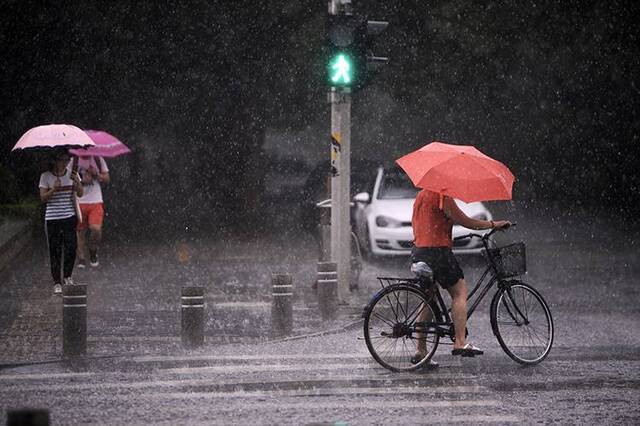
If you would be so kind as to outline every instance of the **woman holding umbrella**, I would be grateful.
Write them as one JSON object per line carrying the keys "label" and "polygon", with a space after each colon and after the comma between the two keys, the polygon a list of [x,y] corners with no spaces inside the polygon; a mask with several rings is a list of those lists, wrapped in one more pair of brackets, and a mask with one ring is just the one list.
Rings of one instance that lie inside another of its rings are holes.
{"label": "woman holding umbrella", "polygon": [[68,167],[70,157],[67,152],[68,148],[75,147],[79,148],[96,145],[79,127],[66,124],[51,124],[35,127],[27,131],[17,142],[11,151],[43,151],[52,153],[49,170],[41,175],[39,184],[41,201],[46,204],[45,223],[50,259],[51,272],[54,284],[54,294],[60,294],[62,290],[62,283],[73,284],[72,275],[76,252],[76,240],[75,229],[77,220],[75,198],[83,194],[83,190],[78,173],[72,167]]}
{"label": "woman holding umbrella", "polygon": [[72,275],[75,261],[77,244],[76,235],[77,218],[76,214],[75,197],[83,196],[83,188],[78,173],[68,166],[70,157],[66,149],[57,149],[53,154],[49,170],[41,174],[39,185],[41,202],[46,203],[45,226],[49,251],[51,271],[54,283],[54,294],[60,294],[62,290],[62,283],[69,285],[73,284]]}
{"label": "woman holding umbrella", "polygon": [[[466,342],[467,302],[468,290],[464,275],[452,251],[452,225],[458,224],[470,229],[479,230],[497,228],[506,228],[512,224],[508,221],[489,221],[470,218],[459,209],[453,198],[468,202],[511,199],[514,176],[505,165],[487,156],[472,146],[451,145],[438,142],[433,142],[397,160],[398,163],[417,187],[422,188],[414,203],[412,222],[414,237],[414,248],[412,252],[412,262],[426,262],[434,272],[434,279],[452,296],[452,306],[451,310],[455,333],[455,339],[452,354],[470,357],[484,354],[479,348]],[[425,339],[418,339],[417,352],[412,361],[418,363],[427,352]],[[425,309],[421,315],[419,321],[427,321]]]}

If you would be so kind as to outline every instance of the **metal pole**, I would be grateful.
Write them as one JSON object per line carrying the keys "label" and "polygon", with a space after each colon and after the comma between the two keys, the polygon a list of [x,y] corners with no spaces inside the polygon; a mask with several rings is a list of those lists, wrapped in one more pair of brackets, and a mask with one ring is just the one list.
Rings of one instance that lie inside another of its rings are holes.
{"label": "metal pole", "polygon": [[204,329],[205,313],[204,288],[195,286],[182,287],[181,298],[181,341],[184,348],[196,348],[204,345]]}
{"label": "metal pole", "polygon": [[317,267],[317,292],[319,309],[323,320],[327,320],[334,319],[337,309],[338,296],[337,287],[337,266],[335,262],[318,262]]}
{"label": "metal pole", "polygon": [[293,327],[293,291],[292,276],[289,274],[272,274],[272,301],[271,322],[272,334],[276,336],[283,336],[291,334]]}
{"label": "metal pole", "polygon": [[87,285],[78,284],[76,285],[63,285],[63,352],[65,357],[73,357],[86,354],[87,342]]}
{"label": "metal pole", "polygon": [[[333,87],[330,94],[331,112],[331,134],[332,138],[331,151],[332,172],[331,185],[331,260],[337,263],[338,281],[338,295],[340,303],[347,303],[349,295],[351,226],[350,221],[350,147],[351,125],[350,119],[351,105],[351,96],[349,88],[338,89]],[[342,13],[351,14],[352,10],[351,0],[330,0],[328,7],[328,13],[334,15]]]}
{"label": "metal pole", "polygon": [[332,167],[333,175],[331,181],[331,197],[332,201],[331,218],[331,260],[338,264],[338,295],[341,303],[347,303],[349,294],[350,260],[350,234],[351,230],[350,221],[350,124],[351,96],[347,88],[340,91],[334,89],[331,93],[332,119]]}

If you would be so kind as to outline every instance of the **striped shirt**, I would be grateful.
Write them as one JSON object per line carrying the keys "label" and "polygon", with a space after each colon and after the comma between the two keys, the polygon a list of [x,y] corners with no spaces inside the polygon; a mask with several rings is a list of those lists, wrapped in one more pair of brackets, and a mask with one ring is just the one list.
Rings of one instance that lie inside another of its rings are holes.
{"label": "striped shirt", "polygon": [[73,182],[70,177],[71,173],[71,169],[67,168],[63,176],[58,177],[49,171],[42,173],[40,178],[39,187],[49,190],[54,187],[55,181],[60,180],[60,186],[48,200],[46,206],[45,221],[54,220],[65,219],[76,215],[73,193]]}

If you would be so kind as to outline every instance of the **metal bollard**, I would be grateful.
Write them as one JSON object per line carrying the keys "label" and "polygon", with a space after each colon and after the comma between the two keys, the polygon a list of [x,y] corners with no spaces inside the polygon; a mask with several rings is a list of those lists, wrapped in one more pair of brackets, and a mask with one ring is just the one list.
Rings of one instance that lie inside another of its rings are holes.
{"label": "metal bollard", "polygon": [[333,319],[336,315],[338,303],[338,291],[337,268],[337,262],[317,262],[317,292],[319,308],[323,320]]}
{"label": "metal bollard", "polygon": [[65,357],[72,357],[86,354],[87,340],[87,286],[82,284],[68,285],[63,286],[63,352]]}
{"label": "metal bollard", "polygon": [[16,409],[7,411],[7,426],[48,426],[50,423],[49,411],[46,409]]}
{"label": "metal bollard", "polygon": [[204,287],[182,287],[181,306],[181,339],[183,347],[188,348],[194,348],[204,345],[204,313],[205,309],[204,294]]}
{"label": "metal bollard", "polygon": [[289,274],[272,274],[272,297],[271,326],[274,335],[279,336],[287,335],[291,333],[293,329],[293,308],[292,304],[293,294],[292,276]]}

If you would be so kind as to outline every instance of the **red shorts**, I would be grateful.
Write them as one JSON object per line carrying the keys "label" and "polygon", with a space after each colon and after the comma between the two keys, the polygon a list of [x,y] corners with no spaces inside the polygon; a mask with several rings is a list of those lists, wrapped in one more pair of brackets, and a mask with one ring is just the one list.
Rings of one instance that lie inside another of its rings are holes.
{"label": "red shorts", "polygon": [[100,227],[103,223],[104,214],[103,203],[93,203],[91,204],[80,204],[80,208],[82,215],[82,221],[78,221],[77,228],[78,231],[86,230],[89,226],[100,225]]}

